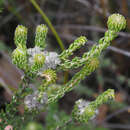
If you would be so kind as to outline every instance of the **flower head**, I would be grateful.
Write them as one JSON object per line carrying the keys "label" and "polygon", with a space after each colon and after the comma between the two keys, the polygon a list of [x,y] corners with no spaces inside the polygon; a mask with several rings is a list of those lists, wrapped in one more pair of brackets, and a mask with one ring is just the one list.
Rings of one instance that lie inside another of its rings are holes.
{"label": "flower head", "polygon": [[114,31],[118,32],[123,29],[125,29],[126,25],[126,22],[125,17],[119,14],[113,14],[109,16],[107,24],[108,24],[108,28],[111,30],[116,30]]}
{"label": "flower head", "polygon": [[38,99],[40,95],[38,91],[37,91],[32,94],[26,96],[24,100],[24,103],[29,110],[35,110],[36,109],[41,110],[47,102],[48,100],[47,94],[45,93],[42,94],[42,99],[41,97],[39,102]]}

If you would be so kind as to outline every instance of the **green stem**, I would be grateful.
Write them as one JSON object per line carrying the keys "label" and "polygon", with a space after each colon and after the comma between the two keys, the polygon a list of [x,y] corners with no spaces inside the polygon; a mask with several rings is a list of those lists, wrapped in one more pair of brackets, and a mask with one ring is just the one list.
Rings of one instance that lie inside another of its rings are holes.
{"label": "green stem", "polygon": [[53,26],[51,22],[46,15],[41,9],[39,5],[37,4],[35,0],[29,0],[33,5],[36,9],[41,15],[45,21],[48,25],[55,37],[62,51],[64,50],[64,46],[61,39],[60,38],[58,34]]}

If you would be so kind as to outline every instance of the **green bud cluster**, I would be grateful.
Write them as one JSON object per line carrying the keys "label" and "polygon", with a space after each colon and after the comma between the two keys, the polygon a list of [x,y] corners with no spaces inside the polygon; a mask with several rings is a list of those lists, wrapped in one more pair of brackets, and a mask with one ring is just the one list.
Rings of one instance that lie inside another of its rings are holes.
{"label": "green bud cluster", "polygon": [[77,101],[75,105],[73,110],[72,115],[74,119],[80,122],[88,123],[88,121],[93,119],[96,115],[97,113],[98,115],[98,110],[97,110],[99,106],[112,100],[114,100],[115,94],[114,96],[114,91],[113,89],[109,89],[97,97],[95,101],[89,102],[87,102],[81,99]]}
{"label": "green bud cluster", "polygon": [[56,77],[56,72],[55,71],[51,69],[46,69],[48,70],[42,71],[44,72],[40,74],[40,76],[45,78],[47,83],[48,83],[48,85],[56,82],[57,76]]}
{"label": "green bud cluster", "polygon": [[24,47],[26,46],[27,34],[27,28],[21,25],[18,25],[15,31],[14,39],[16,47],[17,45],[17,48],[20,44],[23,48]]}
{"label": "green bud cluster", "polygon": [[26,49],[19,46],[13,51],[12,56],[12,60],[13,64],[16,64],[18,68],[25,70],[27,67],[27,50]]}
{"label": "green bud cluster", "polygon": [[36,77],[36,73],[43,67],[45,61],[45,57],[41,50],[43,50],[45,46],[45,42],[48,29],[46,26],[47,25],[38,25],[36,30],[35,43],[35,47],[31,50],[32,49],[27,49],[26,45],[27,37],[27,28],[21,25],[18,25],[15,31],[15,33],[14,40],[17,47],[13,52],[12,55],[12,61],[14,65],[15,63],[17,67],[24,70],[29,76],[34,77],[34,74]]}
{"label": "green bud cluster", "polygon": [[38,25],[36,29],[35,43],[35,45],[43,49],[47,46],[46,45],[45,41],[48,30],[47,26],[43,24],[39,25]]}
{"label": "green bud cluster", "polygon": [[103,93],[96,98],[95,103],[95,107],[99,107],[100,105],[108,102],[109,101],[113,100],[115,97],[114,90],[113,89],[109,89]]}
{"label": "green bud cluster", "polygon": [[73,54],[73,52],[80,48],[81,46],[86,45],[84,44],[88,41],[87,40],[85,36],[81,36],[75,40],[69,47],[67,50],[63,51],[60,55],[60,59],[64,60],[68,58],[69,56]]}
{"label": "green bud cluster", "polygon": [[109,16],[107,24],[108,24],[108,28],[109,30],[113,30],[117,32],[122,31],[120,30],[125,29],[126,25],[126,22],[125,17],[119,14],[111,14],[113,15]]}
{"label": "green bud cluster", "polygon": [[34,59],[34,63],[31,67],[31,71],[35,73],[36,71],[37,73],[44,64],[45,58],[46,57],[42,54],[35,54],[34,57],[33,61]]}

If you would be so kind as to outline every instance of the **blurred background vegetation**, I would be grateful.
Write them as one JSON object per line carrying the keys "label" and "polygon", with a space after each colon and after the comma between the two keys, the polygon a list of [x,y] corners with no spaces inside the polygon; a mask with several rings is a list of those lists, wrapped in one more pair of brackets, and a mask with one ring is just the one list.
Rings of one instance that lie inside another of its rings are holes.
{"label": "blurred background vegetation", "polygon": [[[107,26],[106,24],[108,16],[113,13],[118,13],[122,14],[126,17],[127,21],[127,27],[124,32],[120,32],[118,37],[114,40],[109,48],[105,51],[100,59],[100,67],[92,74],[83,81],[72,91],[66,94],[57,104],[53,104],[48,108],[48,112],[45,112],[38,116],[37,121],[41,123],[48,130],[65,130],[63,129],[72,130],[123,130],[130,129],[130,0],[35,0],[41,9],[46,15],[49,19],[56,30],[63,43],[64,47],[67,48],[74,39],[81,35],[85,35],[89,40],[84,47],[83,47],[73,55],[81,56],[85,52],[103,36]],[[45,19],[37,9],[31,2],[31,0],[0,0],[0,11],[1,9],[0,18],[0,108],[4,108],[6,106],[4,104],[10,101],[13,91],[17,89],[20,78],[22,72],[15,67],[15,66],[11,64],[10,55],[12,51],[15,47],[13,39],[14,37],[14,32],[17,25],[21,24],[27,27],[29,32],[28,35],[28,47],[33,47],[33,43],[35,34],[35,29],[37,25],[42,24],[47,24]],[[99,109],[99,114],[96,119],[88,124],[81,124],[72,122],[67,124],[65,129],[64,126],[64,121],[70,116],[74,103],[77,99],[82,98],[91,101],[102,92],[109,88],[113,88],[116,92],[116,97],[115,101],[111,104],[107,105],[102,105]],[[63,48],[59,44],[53,32],[49,29],[47,41],[48,46],[47,49],[51,51],[57,51],[58,53],[62,52]],[[73,70],[66,73],[62,72],[58,73],[58,83],[63,83],[68,81],[78,70]],[[61,128],[56,128],[57,124],[63,125]],[[22,109],[20,109],[20,110],[22,114]]]}

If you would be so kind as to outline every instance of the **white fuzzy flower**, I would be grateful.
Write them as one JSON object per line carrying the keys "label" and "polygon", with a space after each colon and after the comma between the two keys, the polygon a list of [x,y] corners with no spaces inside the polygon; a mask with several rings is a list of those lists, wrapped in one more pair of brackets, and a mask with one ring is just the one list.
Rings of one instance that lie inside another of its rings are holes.
{"label": "white fuzzy flower", "polygon": [[44,57],[45,55],[45,62],[43,66],[40,70],[41,71],[48,69],[55,69],[57,65],[59,65],[61,61],[60,62],[60,58],[59,58],[57,53],[56,52],[52,52],[42,51],[39,47],[36,47],[28,49],[27,54],[28,52],[29,58],[29,64],[30,66],[33,65],[34,61],[34,56],[37,54],[43,54]]}
{"label": "white fuzzy flower", "polygon": [[31,67],[34,63],[34,56],[37,54],[42,54],[43,53],[40,48],[36,46],[37,47],[31,48],[30,47],[27,51],[29,58],[29,64]]}
{"label": "white fuzzy flower", "polygon": [[49,52],[45,59],[45,66],[46,64],[47,68],[50,68],[55,69],[58,64],[60,64],[60,60],[57,53],[55,52]]}
{"label": "white fuzzy flower", "polygon": [[88,101],[86,101],[81,99],[77,101],[76,104],[78,104],[79,113],[80,115],[83,114],[83,111],[84,113],[86,106],[87,108],[90,102]]}
{"label": "white fuzzy flower", "polygon": [[37,47],[37,46],[33,48],[29,48],[27,51],[28,55],[30,56],[34,56],[36,54],[42,53],[41,49],[39,48],[41,47]]}
{"label": "white fuzzy flower", "polygon": [[43,97],[39,103],[38,98],[38,94],[39,94],[37,90],[36,92],[35,92],[32,94],[26,96],[24,100],[24,103],[29,110],[38,109],[39,109],[39,110],[43,108],[43,106],[47,103],[48,97],[47,99],[47,94],[45,93],[44,92]]}
{"label": "white fuzzy flower", "polygon": [[[85,109],[89,106],[90,102],[88,101],[86,101],[82,99],[78,100],[76,103],[78,106],[80,116],[81,115],[84,113]],[[95,115],[93,116],[92,116],[90,120],[93,120],[99,112],[97,108],[95,111]]]}

